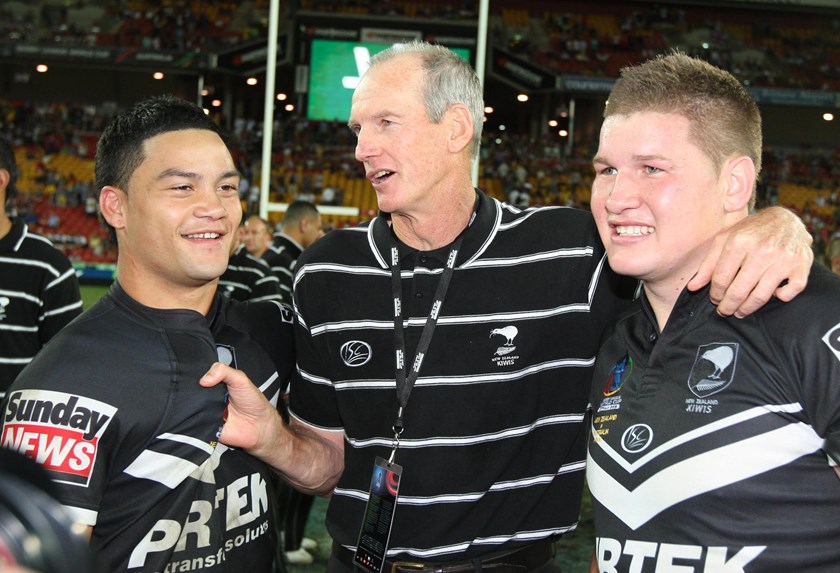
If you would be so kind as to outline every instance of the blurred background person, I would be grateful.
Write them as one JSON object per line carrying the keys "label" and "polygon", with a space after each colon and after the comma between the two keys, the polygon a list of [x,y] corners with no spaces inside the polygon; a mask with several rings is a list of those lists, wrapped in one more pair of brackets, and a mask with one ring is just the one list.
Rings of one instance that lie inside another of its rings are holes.
{"label": "blurred background person", "polygon": [[230,298],[241,301],[276,300],[282,302],[282,296],[277,278],[272,274],[269,266],[265,261],[250,254],[245,247],[242,240],[245,230],[244,224],[240,224],[237,235],[232,244],[233,248],[225,273],[219,279],[219,289],[222,294]]}
{"label": "blurred background person", "polygon": [[270,249],[272,239],[269,224],[258,215],[250,215],[245,222],[245,231],[243,240],[245,248],[250,255],[262,259],[268,265],[272,274],[278,279],[283,302],[291,304],[292,300],[292,276],[291,271],[292,261],[288,254]]}
{"label": "blurred background person", "polygon": [[53,246],[52,242],[45,237],[32,233],[22,219],[8,216],[6,209],[9,202],[17,193],[16,184],[18,173],[13,147],[0,137],[0,401],[19,373],[32,359],[44,344],[82,311],[82,302],[76,273],[67,257]]}

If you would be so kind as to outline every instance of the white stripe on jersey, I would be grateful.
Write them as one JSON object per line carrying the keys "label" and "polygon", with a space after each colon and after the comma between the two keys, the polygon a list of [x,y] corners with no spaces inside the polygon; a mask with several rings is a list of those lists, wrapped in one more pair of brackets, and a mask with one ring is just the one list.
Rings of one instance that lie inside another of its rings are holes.
{"label": "white stripe on jersey", "polygon": [[37,332],[38,328],[37,326],[20,326],[0,323],[0,330],[14,331],[25,332]]}
{"label": "white stripe on jersey", "polygon": [[[591,367],[594,363],[595,357],[590,358],[562,359],[534,365],[515,371],[476,375],[418,377],[416,382],[417,386],[427,387],[445,385],[449,386],[492,383],[513,381],[540,372],[556,368],[571,367]],[[384,379],[355,379],[343,381],[334,381],[321,377],[315,376],[298,368],[301,377],[306,380],[315,384],[332,385],[338,390],[369,389],[393,389],[396,388],[394,378]]]}
{"label": "white stripe on jersey", "polygon": [[125,469],[125,473],[137,478],[146,479],[160,483],[170,489],[174,489],[199,468],[199,466],[187,460],[174,456],[150,450],[145,450]]}
{"label": "white stripe on jersey", "polygon": [[47,317],[61,314],[72,311],[78,309],[82,307],[82,300],[78,301],[78,302],[68,305],[50,310],[43,314],[38,320],[42,320]]}
{"label": "white stripe on jersey", "polygon": [[78,523],[90,526],[95,526],[97,522],[98,512],[87,509],[67,505],[66,507],[74,523]]}
{"label": "white stripe on jersey", "polygon": [[207,443],[188,435],[168,433],[164,433],[157,436],[157,439],[162,439],[174,441],[180,443],[186,444],[206,452],[211,455],[214,449]]}
{"label": "white stripe on jersey", "polygon": [[558,258],[592,256],[594,252],[593,247],[581,247],[583,248],[561,249],[540,253],[536,253],[518,257],[500,258],[484,258],[471,263],[468,268],[494,267],[509,266],[536,262]]}
{"label": "white stripe on jersey", "polygon": [[64,281],[72,277],[76,277],[76,273],[74,268],[70,268],[63,274],[52,281],[47,285],[45,290],[48,290],[59,284]]}
{"label": "white stripe on jersey", "polygon": [[[401,439],[398,445],[402,448],[413,448],[459,446],[472,445],[498,441],[506,439],[524,436],[541,427],[572,423],[580,423],[584,418],[584,414],[562,414],[540,418],[530,424],[505,429],[495,432],[471,436],[445,436],[411,439]],[[361,448],[379,446],[389,447],[393,445],[393,437],[380,437],[365,439],[357,439],[347,436],[346,440],[353,448]]]}
{"label": "white stripe on jersey", "polygon": [[17,291],[0,289],[0,295],[27,300],[36,304],[40,306],[44,303],[40,298],[23,291]]}
{"label": "white stripe on jersey", "polygon": [[30,259],[22,259],[16,258],[0,257],[0,263],[15,264],[20,265],[40,267],[46,270],[55,277],[59,277],[60,273],[51,265],[38,260]]}
{"label": "white stripe on jersey", "polygon": [[[590,457],[587,475],[592,495],[609,511],[634,531],[663,511],[686,500],[710,491],[725,487],[788,464],[801,457],[822,449],[823,441],[809,425],[800,422],[789,424],[783,427],[695,455],[660,470],[631,491],[627,489],[605,471]],[[602,441],[596,446],[609,453],[606,443]],[[713,472],[708,471],[709,467],[719,468]],[[609,455],[615,459],[614,452]]]}
{"label": "white stripe on jersey", "polygon": [[[487,492],[476,492],[460,494],[444,494],[433,496],[400,496],[397,501],[397,505],[415,505],[422,506],[443,503],[457,503],[478,501],[490,492],[505,491],[527,487],[534,485],[551,483],[557,475],[585,470],[585,462],[581,461],[564,465],[556,474],[550,474],[528,477],[516,480],[510,480],[494,483]],[[366,502],[370,494],[366,491],[336,488],[333,494],[357,499]]]}

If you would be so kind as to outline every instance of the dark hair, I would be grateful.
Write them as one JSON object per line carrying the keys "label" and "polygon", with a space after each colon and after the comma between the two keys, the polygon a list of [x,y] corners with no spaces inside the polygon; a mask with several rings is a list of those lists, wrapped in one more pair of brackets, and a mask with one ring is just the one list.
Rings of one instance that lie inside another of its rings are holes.
{"label": "dark hair", "polygon": [[312,202],[301,200],[295,200],[287,207],[282,221],[284,225],[287,224],[294,223],[306,218],[314,218],[319,216],[319,212],[316,206]]}
{"label": "dark hair", "polygon": [[[146,140],[165,133],[190,129],[209,130],[222,136],[220,129],[216,123],[197,105],[170,95],[150,97],[121,112],[106,126],[97,145],[95,161],[95,175],[96,185],[99,190],[106,186],[114,186],[126,193],[128,183],[133,173],[145,159],[144,144]],[[112,235],[115,235],[113,228],[108,225]]]}
{"label": "dark hair", "polygon": [[18,178],[18,171],[13,146],[7,141],[0,136],[0,169],[4,169],[8,172],[10,177],[9,182],[6,188],[6,194],[5,198],[6,202],[17,194],[16,182]]}

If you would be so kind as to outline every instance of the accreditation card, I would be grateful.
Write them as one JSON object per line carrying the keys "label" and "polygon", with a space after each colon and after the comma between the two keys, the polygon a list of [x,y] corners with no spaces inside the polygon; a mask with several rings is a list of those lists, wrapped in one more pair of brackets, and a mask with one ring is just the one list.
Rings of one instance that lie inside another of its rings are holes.
{"label": "accreditation card", "polygon": [[395,512],[399,486],[403,469],[399,464],[391,463],[380,457],[376,457],[370,488],[370,492],[357,545],[357,549],[353,559],[354,563],[370,573],[381,573],[384,563]]}

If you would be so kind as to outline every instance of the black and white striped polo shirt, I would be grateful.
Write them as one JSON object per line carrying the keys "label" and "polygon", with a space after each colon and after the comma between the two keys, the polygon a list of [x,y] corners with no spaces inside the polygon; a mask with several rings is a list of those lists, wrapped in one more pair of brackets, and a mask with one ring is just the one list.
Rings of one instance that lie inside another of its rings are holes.
{"label": "black and white striped polo shirt", "polygon": [[[467,230],[434,335],[404,414],[405,428],[395,460],[404,470],[388,556],[441,562],[475,557],[571,531],[578,520],[585,465],[587,429],[584,423],[593,364],[602,331],[629,302],[636,281],[620,280],[607,266],[605,253],[590,213],[564,208],[515,209],[480,193],[476,219]],[[382,215],[367,226],[331,232],[300,256],[295,285],[298,371],[291,388],[291,414],[314,427],[346,433],[345,470],[331,500],[327,528],[338,543],[353,550],[358,538],[375,456],[389,457],[396,411],[394,331],[389,248],[391,229]],[[422,253],[402,245],[400,250],[407,361],[411,361],[450,248]]]}
{"label": "black and white striped polo shirt", "polygon": [[50,339],[63,327],[82,312],[82,304],[77,277],[69,260],[44,237],[30,232],[21,219],[14,219],[12,228],[8,234],[0,240],[0,400],[4,396],[6,389],[46,342]]}

